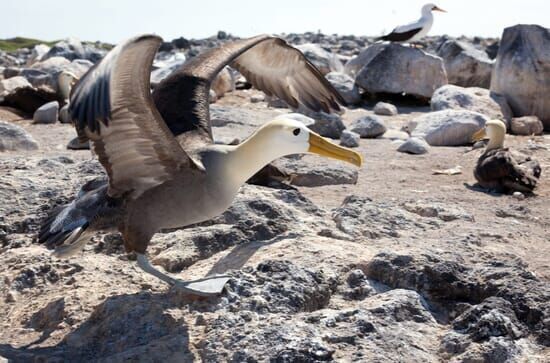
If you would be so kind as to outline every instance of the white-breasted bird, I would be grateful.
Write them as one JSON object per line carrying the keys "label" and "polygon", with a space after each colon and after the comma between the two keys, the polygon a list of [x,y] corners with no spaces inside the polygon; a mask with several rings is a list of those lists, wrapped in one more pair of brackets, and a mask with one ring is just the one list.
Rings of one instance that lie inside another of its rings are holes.
{"label": "white-breasted bird", "polygon": [[392,32],[376,39],[381,40],[395,42],[406,42],[411,43],[419,40],[425,36],[430,30],[433,24],[434,18],[432,11],[447,12],[432,3],[430,3],[423,6],[421,12],[421,18],[414,22],[396,27]]}

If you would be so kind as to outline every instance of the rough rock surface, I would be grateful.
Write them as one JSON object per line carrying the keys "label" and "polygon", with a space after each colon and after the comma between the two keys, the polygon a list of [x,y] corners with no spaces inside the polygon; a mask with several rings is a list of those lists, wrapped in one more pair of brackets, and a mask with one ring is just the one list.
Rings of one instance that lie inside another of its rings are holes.
{"label": "rough rock surface", "polygon": [[511,132],[517,135],[540,135],[544,132],[544,127],[540,119],[536,116],[523,116],[525,117],[513,118],[511,121]]}
{"label": "rough rock surface", "polygon": [[12,123],[3,121],[0,120],[0,152],[9,151],[32,150],[38,149],[38,145],[34,138],[29,134],[22,128]]}
{"label": "rough rock surface", "polygon": [[550,130],[550,100],[547,96],[550,92],[550,29],[535,25],[518,25],[505,29],[502,38],[491,83],[491,90],[505,96],[515,116],[527,116],[534,115],[539,117],[543,123],[546,130]]}
{"label": "rough rock surface", "polygon": [[361,102],[361,96],[358,88],[355,84],[354,79],[348,75],[344,73],[336,72],[331,72],[326,75],[327,79],[331,84],[342,96],[348,105],[355,105]]}
{"label": "rough rock surface", "polygon": [[359,145],[360,135],[352,131],[346,130],[345,129],[342,133],[340,140],[340,144],[343,146],[347,147],[351,147],[351,148],[360,146]]}
{"label": "rough rock surface", "polygon": [[388,116],[394,116],[398,114],[398,112],[397,107],[392,104],[384,102],[377,102],[373,110],[375,114],[379,115]]}
{"label": "rough rock surface", "polygon": [[[34,243],[40,224],[52,209],[71,200],[84,182],[103,176],[102,169],[87,150],[65,150],[67,143],[75,137],[74,128],[66,124],[37,124],[1,107],[0,118],[18,124],[40,144],[40,151],[5,151],[0,157],[0,361],[31,362],[127,361],[340,362],[547,362],[550,351],[549,311],[550,289],[548,210],[550,186],[544,170],[535,197],[496,196],[474,189],[472,171],[480,152],[469,147],[431,148],[429,156],[412,156],[397,152],[393,138],[409,138],[400,128],[430,112],[429,108],[400,103],[400,115],[384,118],[388,131],[381,138],[361,140],[355,150],[365,156],[365,165],[360,168],[312,155],[286,157],[274,164],[315,184],[326,177],[331,183],[317,187],[280,184],[273,188],[245,185],[229,210],[212,221],[156,234],[147,252],[155,265],[182,279],[200,278],[210,273],[228,273],[233,277],[218,298],[198,299],[184,295],[138,269],[132,255],[126,255],[119,233],[94,233],[83,251],[65,261],[56,258],[42,246]],[[262,92],[244,87],[220,98],[212,108],[214,141],[226,143],[244,139],[264,122],[287,113],[289,109],[269,109],[266,102],[248,102]],[[291,44],[314,43],[347,59],[373,43],[373,38],[306,33],[284,35]],[[550,164],[548,137],[507,135],[506,145],[539,160],[542,166]],[[222,32],[207,39],[177,39],[162,45],[169,53],[177,49],[188,57],[234,38]],[[26,50],[0,54],[0,66],[22,69],[33,52]],[[339,117],[342,126],[349,127],[354,120],[373,113],[369,106],[343,110]],[[469,39],[479,49],[495,49],[496,39]],[[426,37],[422,43],[432,53],[446,37]],[[460,164],[463,173],[454,175],[432,175],[433,170],[456,168]],[[315,119],[293,114],[312,126]],[[356,184],[343,184],[343,176]],[[82,44],[86,53],[92,44]]]}
{"label": "rough rock surface", "polygon": [[431,100],[431,110],[438,111],[450,109],[455,110],[467,110],[480,113],[491,119],[499,119],[509,123],[512,116],[512,112],[505,98],[486,89],[475,87],[465,88],[453,85],[446,85],[436,90]]}
{"label": "rough rock surface", "polygon": [[19,88],[27,87],[31,86],[31,85],[25,77],[19,76],[15,76],[17,77],[13,77],[0,81],[0,96],[5,96]]}
{"label": "rough rock surface", "polygon": [[277,160],[274,164],[282,170],[291,176],[291,184],[297,186],[316,187],[326,185],[356,184],[358,177],[357,171],[353,167],[334,162],[324,162],[320,165],[315,165],[312,163],[314,156],[306,156],[297,158],[290,157]]}
{"label": "rough rock surface", "polygon": [[449,83],[464,87],[480,87],[488,89],[490,87],[492,70],[493,70],[494,61],[490,59],[485,51],[477,49],[472,45],[464,42],[453,40],[448,40],[442,44],[436,52],[443,60]]}
{"label": "rough rock surface", "polygon": [[470,144],[472,136],[475,132],[482,128],[489,119],[480,113],[469,111],[444,110],[430,113],[419,117],[413,120],[409,124],[409,129],[412,130],[412,136],[424,138],[429,145],[433,146],[457,146]]}
{"label": "rough rock surface", "polygon": [[397,148],[397,151],[412,154],[424,154],[429,152],[430,148],[429,144],[423,139],[415,137],[412,137],[408,139]]}
{"label": "rough rock surface", "polygon": [[33,118],[33,122],[36,123],[49,124],[57,122],[59,115],[59,104],[56,100],[43,105],[34,112]]}
{"label": "rough rock surface", "polygon": [[364,116],[354,121],[350,126],[350,130],[360,135],[361,138],[374,138],[378,137],[382,135],[387,131],[387,127],[382,119],[376,116]]}
{"label": "rough rock surface", "polygon": [[396,94],[405,94],[425,99],[430,99],[435,90],[448,83],[446,73],[441,58],[428,54],[421,50],[394,44],[377,44],[368,48],[356,58],[351,60],[346,66],[347,73],[356,75],[356,84],[367,92],[373,94],[383,93]]}

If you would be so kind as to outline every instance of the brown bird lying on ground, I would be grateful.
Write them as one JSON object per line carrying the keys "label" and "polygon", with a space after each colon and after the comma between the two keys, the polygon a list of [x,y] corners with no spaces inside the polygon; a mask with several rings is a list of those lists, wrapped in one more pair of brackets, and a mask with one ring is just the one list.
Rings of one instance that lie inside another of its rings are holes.
{"label": "brown bird lying on ground", "polygon": [[211,81],[226,64],[231,63],[255,86],[269,95],[276,95],[294,107],[302,105],[314,111],[338,110],[342,98],[317,69],[297,50],[278,38],[263,36],[228,43],[219,48],[209,50],[192,59],[159,84],[151,95],[149,81],[152,62],[163,39],[153,35],[143,35],[124,42],[114,48],[80,80],[71,92],[70,111],[81,139],[89,139],[108,176],[108,183],[88,183],[73,202],[56,210],[40,230],[39,241],[56,250],[57,255],[65,256],[81,249],[92,231],[114,229],[121,232],[126,250],[137,254],[137,266],[156,277],[189,293],[207,296],[221,292],[228,276],[216,276],[194,281],[178,280],[156,269],[149,263],[145,253],[151,239],[158,230],[186,226],[210,219],[224,212],[230,205],[243,183],[267,164],[282,156],[299,153],[313,153],[345,161],[360,166],[363,158],[358,153],[332,143],[307,128],[304,124],[283,116],[267,123],[239,145],[217,145],[213,143],[209,112],[209,92]]}
{"label": "brown bird lying on ground", "polygon": [[491,120],[486,123],[485,127],[474,134],[472,141],[478,141],[487,136],[490,138],[485,151],[478,160],[474,173],[475,178],[482,187],[499,192],[508,193],[518,191],[524,193],[529,193],[533,191],[541,174],[541,168],[538,162],[527,156],[517,155],[513,155],[509,149],[503,147],[504,140],[506,132],[506,126],[501,120]]}

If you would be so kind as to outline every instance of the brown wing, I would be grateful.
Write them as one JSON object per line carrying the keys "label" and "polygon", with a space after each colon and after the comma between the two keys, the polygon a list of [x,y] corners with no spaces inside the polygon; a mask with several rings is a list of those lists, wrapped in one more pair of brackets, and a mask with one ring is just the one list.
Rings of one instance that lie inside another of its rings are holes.
{"label": "brown wing", "polygon": [[159,84],[153,92],[153,99],[159,111],[174,135],[181,135],[178,139],[182,145],[193,147],[212,141],[209,112],[208,94],[212,80],[225,65],[230,64],[238,70],[257,88],[269,95],[275,95],[284,100],[294,108],[301,104],[314,111],[324,111],[339,110],[338,103],[345,104],[341,96],[322,75],[305,57],[300,51],[287,44],[284,40],[267,35],[261,35],[251,38],[227,43],[220,47],[211,49],[193,58]]}
{"label": "brown wing", "polygon": [[151,100],[149,78],[152,61],[163,39],[153,35],[144,35],[124,42],[114,48],[93,68],[81,79],[71,93],[70,113],[80,135],[84,135],[92,141],[94,149],[109,177],[109,196],[118,196],[130,192],[133,198],[173,177],[174,173],[183,167],[194,167],[193,163],[171,134]]}

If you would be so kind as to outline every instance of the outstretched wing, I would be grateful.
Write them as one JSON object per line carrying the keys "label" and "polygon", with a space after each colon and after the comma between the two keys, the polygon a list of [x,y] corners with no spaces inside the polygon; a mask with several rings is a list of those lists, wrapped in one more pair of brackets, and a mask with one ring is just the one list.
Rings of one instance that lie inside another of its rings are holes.
{"label": "outstretched wing", "polygon": [[79,134],[90,139],[101,163],[109,175],[109,187],[108,194],[113,197],[129,193],[135,198],[144,192],[172,178],[175,172],[180,168],[194,166],[193,162],[176,141],[152,102],[149,81],[151,65],[155,54],[162,41],[160,37],[152,35],[143,35],[126,41],[113,48],[106,56],[83,77],[72,91],[70,102],[70,113]]}
{"label": "outstretched wing", "polygon": [[266,35],[227,43],[217,48],[210,49],[193,58],[159,84],[153,92],[153,98],[158,109],[170,129],[178,138],[181,144],[198,146],[212,141],[209,111],[209,91],[212,80],[225,65],[230,64],[239,71],[257,88],[269,95],[274,95],[284,100],[293,107],[297,107],[301,104],[314,111],[324,111],[339,110],[339,104],[344,105],[345,101],[316,68],[305,57],[300,51],[290,46],[282,39]]}

